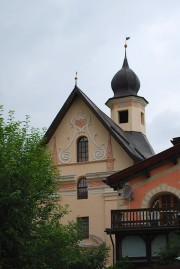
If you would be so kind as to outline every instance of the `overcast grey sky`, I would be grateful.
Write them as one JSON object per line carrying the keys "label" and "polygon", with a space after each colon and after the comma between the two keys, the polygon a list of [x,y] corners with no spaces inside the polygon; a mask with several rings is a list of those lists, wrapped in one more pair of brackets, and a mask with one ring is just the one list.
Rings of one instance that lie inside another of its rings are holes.
{"label": "overcast grey sky", "polygon": [[128,43],[127,55],[130,68],[138,75],[141,83],[139,95],[144,97],[150,102],[146,109],[147,136],[155,151],[159,152],[171,146],[170,140],[174,137],[180,136],[180,55],[179,51],[180,45],[180,0],[174,0],[48,0],[0,0],[0,102],[4,107],[4,111],[15,110],[17,120],[24,120],[26,115],[31,115],[31,126],[40,128],[49,126],[74,87],[75,72],[78,71],[78,86],[99,108],[109,115],[109,109],[105,106],[105,102],[114,95],[111,89],[111,80],[115,73],[121,68],[124,56],[124,42],[126,35],[131,37]]}

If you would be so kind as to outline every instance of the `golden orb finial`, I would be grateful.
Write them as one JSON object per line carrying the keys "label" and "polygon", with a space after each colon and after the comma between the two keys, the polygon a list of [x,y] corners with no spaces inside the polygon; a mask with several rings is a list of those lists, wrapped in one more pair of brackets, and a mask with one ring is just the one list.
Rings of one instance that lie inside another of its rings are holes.
{"label": "golden orb finial", "polygon": [[126,37],[125,41],[125,45],[124,46],[126,50],[127,47],[127,43],[126,43],[128,39],[129,41],[130,37]]}

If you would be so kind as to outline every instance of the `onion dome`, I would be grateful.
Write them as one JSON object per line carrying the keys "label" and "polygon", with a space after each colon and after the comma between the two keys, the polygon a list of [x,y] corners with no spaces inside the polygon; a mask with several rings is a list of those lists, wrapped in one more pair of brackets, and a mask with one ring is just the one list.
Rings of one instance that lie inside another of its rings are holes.
{"label": "onion dome", "polygon": [[122,67],[114,76],[111,82],[111,86],[114,93],[114,97],[120,97],[132,95],[137,95],[138,92],[140,87],[140,82],[137,76],[129,67],[126,55],[126,46],[125,49],[125,56],[124,61]]}

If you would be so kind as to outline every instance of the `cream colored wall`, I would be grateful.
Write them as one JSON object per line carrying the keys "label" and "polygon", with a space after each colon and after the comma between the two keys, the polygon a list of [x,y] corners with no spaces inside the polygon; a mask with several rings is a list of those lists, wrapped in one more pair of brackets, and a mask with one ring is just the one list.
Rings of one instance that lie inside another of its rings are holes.
{"label": "cream colored wall", "polygon": [[68,203],[69,205],[69,210],[71,210],[70,214],[69,214],[64,218],[64,222],[68,221],[69,220],[76,220],[77,217],[89,216],[89,226],[90,234],[97,235],[103,240],[105,239],[104,229],[103,231],[102,227],[104,227],[104,201],[102,198],[102,192],[100,193],[92,193],[88,192],[88,199],[77,200],[76,195],[72,196],[63,196],[63,203]]}
{"label": "cream colored wall", "polygon": [[112,140],[113,156],[115,160],[114,163],[114,169],[115,171],[120,170],[121,170],[130,166],[134,164],[133,160],[132,159],[117,142],[113,137]]}
{"label": "cream colored wall", "polygon": [[[107,192],[105,193],[104,194],[105,215],[105,228],[110,228],[111,226],[111,218],[110,214],[111,210],[116,209],[118,208],[117,201],[117,192],[113,192],[115,191],[109,189],[105,191]],[[110,266],[113,262],[113,249],[111,240],[109,235],[105,234],[105,239],[106,245],[110,247],[110,251],[109,253],[110,255],[109,264]],[[115,246],[115,239],[113,235],[112,238]]]}
{"label": "cream colored wall", "polygon": [[[81,99],[77,98],[69,109],[64,118],[55,132],[48,145],[54,155],[61,175],[60,182],[60,187],[61,203],[70,205],[69,206],[70,213],[64,217],[63,222],[65,223],[70,220],[76,220],[77,217],[89,216],[89,227],[90,235],[94,235],[100,238],[110,246],[112,245],[109,236],[104,231],[105,229],[110,227],[110,213],[112,209],[118,209],[117,200],[117,194],[105,184],[101,181],[116,171],[127,167],[133,164],[133,161],[119,144],[118,144],[112,136],[111,141],[114,164],[114,171],[107,171],[107,150],[109,138],[109,132],[96,117],[85,103]],[[77,163],[76,158],[76,145],[78,137],[83,135],[87,136],[89,145],[89,161],[85,163]],[[77,132],[71,123],[73,118],[80,112],[90,118],[90,125],[82,131]],[[76,188],[78,179],[82,176],[86,176],[88,183],[88,199],[77,200],[77,193]],[[59,160],[59,149],[64,150],[72,156],[66,164]],[[93,155],[97,149],[103,149],[105,153],[102,159],[95,159]],[[112,256],[110,260],[112,263]]]}

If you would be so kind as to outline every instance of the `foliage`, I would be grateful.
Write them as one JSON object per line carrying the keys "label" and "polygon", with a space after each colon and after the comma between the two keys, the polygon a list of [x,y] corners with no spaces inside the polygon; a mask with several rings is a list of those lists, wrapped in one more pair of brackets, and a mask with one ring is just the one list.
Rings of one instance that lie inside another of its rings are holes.
{"label": "foliage", "polygon": [[29,258],[28,264],[30,264],[30,269],[44,269],[48,268],[59,269],[68,269],[70,265],[80,254],[80,248],[78,244],[78,240],[79,240],[77,231],[76,224],[70,223],[67,225],[63,225],[58,221],[51,220],[47,223],[44,223],[38,227],[35,235],[33,239],[30,243],[29,250],[30,250],[28,258]]}
{"label": "foliage", "polygon": [[109,249],[103,242],[99,247],[90,249],[85,249],[81,248],[81,250],[79,254],[79,257],[71,263],[70,268],[71,269],[80,269],[78,268],[85,269],[101,269],[105,268],[107,262]]}
{"label": "foliage", "polygon": [[73,267],[78,262],[84,264],[92,264],[92,267],[81,267],[84,268],[102,268],[106,259],[107,253],[106,247],[102,246],[96,251],[84,252],[78,245],[80,239],[78,226],[74,223],[68,223],[62,226],[61,219],[67,212],[67,208],[59,205],[60,197],[56,191],[58,188],[58,172],[53,162],[53,158],[47,149],[43,140],[43,134],[37,129],[29,129],[29,120],[28,116],[24,122],[14,121],[14,112],[10,111],[6,122],[0,114],[0,220],[0,268],[7,269],[13,268],[24,269],[68,269]]}
{"label": "foliage", "polygon": [[169,236],[169,241],[166,247],[162,248],[158,254],[158,264],[162,265],[175,264],[179,262],[174,258],[178,258],[176,257],[180,256],[180,233],[178,232],[172,232]]}
{"label": "foliage", "polygon": [[24,261],[27,247],[27,243],[31,238],[36,227],[50,218],[54,213],[55,208],[56,210],[56,216],[59,217],[64,214],[64,208],[57,208],[57,197],[54,192],[54,189],[57,183],[57,172],[52,160],[51,156],[46,149],[43,142],[41,133],[36,129],[29,130],[29,118],[27,117],[25,122],[14,121],[14,112],[10,111],[7,123],[3,118],[1,113],[0,120],[0,220],[0,238],[1,256],[0,258],[3,268],[10,268],[12,263],[14,268],[22,268]]}
{"label": "foliage", "polygon": [[130,261],[129,257],[125,256],[127,257],[123,257],[121,261],[119,261],[113,266],[108,267],[108,269],[133,269],[134,267],[133,263]]}
{"label": "foliage", "polygon": [[51,269],[49,268],[56,269],[101,269],[105,268],[106,263],[109,249],[104,244],[100,245],[97,249],[84,249],[79,246],[79,236],[77,226],[76,224],[72,222],[67,225],[63,225],[58,221],[51,220],[48,224],[44,224],[39,227],[35,237],[31,242],[31,246],[29,248],[30,252],[28,264],[32,265],[27,269]]}

